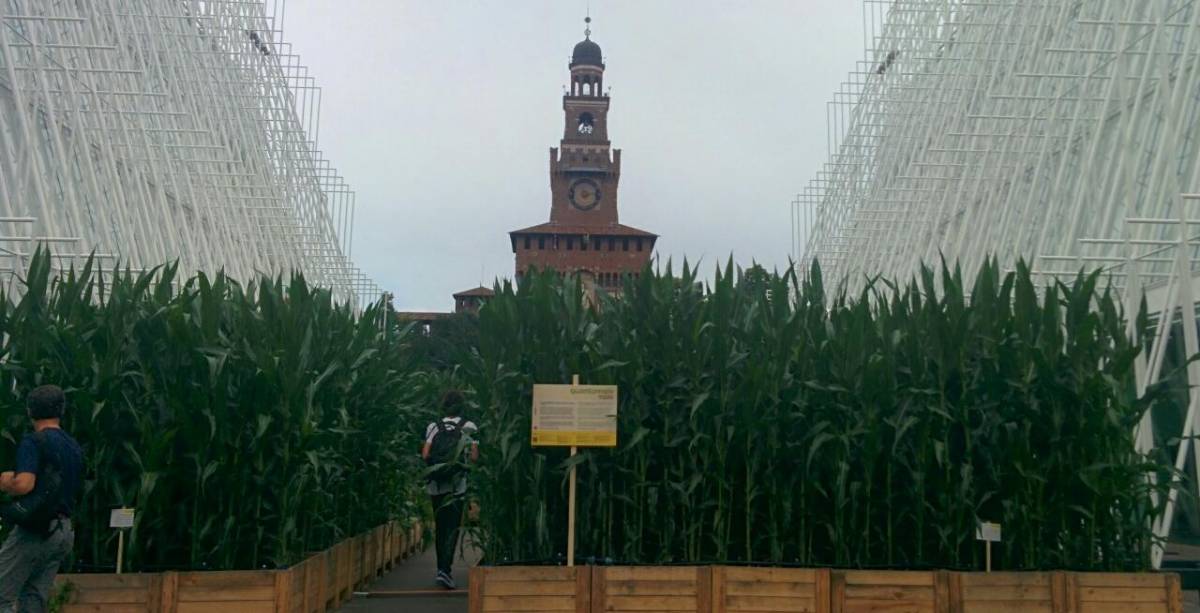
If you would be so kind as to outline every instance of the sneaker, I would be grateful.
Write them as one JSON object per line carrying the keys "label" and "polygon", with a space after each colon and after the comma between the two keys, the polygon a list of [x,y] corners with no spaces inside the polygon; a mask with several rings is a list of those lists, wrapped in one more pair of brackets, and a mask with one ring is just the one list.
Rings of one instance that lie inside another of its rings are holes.
{"label": "sneaker", "polygon": [[436,582],[443,587],[449,590],[453,590],[457,587],[451,575],[443,571],[438,571],[436,578]]}

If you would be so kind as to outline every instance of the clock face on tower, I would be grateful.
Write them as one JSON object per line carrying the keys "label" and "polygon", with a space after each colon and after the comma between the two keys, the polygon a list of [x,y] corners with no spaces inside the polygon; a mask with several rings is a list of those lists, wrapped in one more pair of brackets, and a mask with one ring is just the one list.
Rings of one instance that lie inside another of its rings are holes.
{"label": "clock face on tower", "polygon": [[591,179],[584,178],[576,180],[570,185],[568,193],[568,198],[572,206],[582,211],[590,210],[596,207],[601,198],[601,194],[598,183]]}

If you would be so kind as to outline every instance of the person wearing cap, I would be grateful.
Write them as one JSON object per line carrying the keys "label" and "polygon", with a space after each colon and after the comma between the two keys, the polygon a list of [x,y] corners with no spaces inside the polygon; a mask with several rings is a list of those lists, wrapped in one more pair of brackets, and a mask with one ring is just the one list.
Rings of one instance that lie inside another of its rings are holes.
{"label": "person wearing cap", "polygon": [[[65,412],[65,394],[59,386],[43,385],[31,391],[27,399],[27,412],[33,427],[33,432],[26,434],[18,445],[15,470],[0,473],[0,491],[14,498],[40,494],[39,487],[54,487],[49,483],[56,480],[57,490],[45,508],[53,516],[44,524],[37,527],[15,525],[0,549],[0,612],[44,613],[47,609],[49,595],[60,566],[74,548],[74,534],[71,519],[80,490],[83,467],[83,455],[80,446],[60,425]],[[58,479],[46,478],[39,481],[39,476],[48,475],[50,470],[56,470]]]}

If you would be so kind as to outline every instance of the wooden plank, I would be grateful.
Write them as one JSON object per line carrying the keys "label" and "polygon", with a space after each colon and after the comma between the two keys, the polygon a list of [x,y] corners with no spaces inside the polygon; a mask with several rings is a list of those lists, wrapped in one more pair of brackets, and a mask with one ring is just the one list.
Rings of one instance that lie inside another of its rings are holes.
{"label": "wooden plank", "polygon": [[809,598],[815,598],[816,585],[812,583],[770,582],[736,581],[725,581],[724,592],[731,595],[740,595],[787,596]]}
{"label": "wooden plank", "polygon": [[493,612],[538,611],[575,611],[575,601],[574,597],[550,596],[500,596],[484,595],[482,612],[487,613]]}
{"label": "wooden plank", "polygon": [[993,586],[965,588],[963,597],[968,601],[1009,600],[1023,600],[1044,601],[1048,603],[1052,601],[1052,591],[1051,586],[1032,586],[1011,585],[1007,586]]}
{"label": "wooden plank", "polygon": [[150,585],[152,575],[144,574],[124,574],[120,575],[110,574],[65,574],[56,576],[56,584],[69,582],[79,589],[99,589],[146,588]]}
{"label": "wooden plank", "polygon": [[934,590],[929,587],[919,586],[887,585],[861,585],[847,584],[844,596],[849,600],[898,600],[933,603],[935,599]]}
{"label": "wooden plank", "polygon": [[148,610],[145,604],[66,604],[60,609],[61,613],[147,613]]}
{"label": "wooden plank", "polygon": [[121,588],[117,589],[75,588],[71,600],[72,604],[137,604],[146,605],[148,601],[148,592],[146,588]]}
{"label": "wooden plank", "polygon": [[610,580],[607,584],[606,592],[611,595],[695,595],[697,591],[697,585],[695,581],[672,581],[652,580],[644,581],[622,580]]}
{"label": "wooden plank", "polygon": [[617,596],[609,595],[606,600],[605,611],[654,611],[675,610],[698,611],[696,596]]}
{"label": "wooden plank", "polygon": [[1083,606],[1083,610],[1087,613],[1167,613],[1167,603],[1130,603],[1108,602],[1092,602]]}
{"label": "wooden plank", "polygon": [[816,602],[810,598],[779,597],[765,596],[728,596],[726,600],[726,612],[731,613],[758,612],[791,612],[816,613]]}
{"label": "wooden plank", "polygon": [[1053,613],[1053,608],[1049,602],[1014,601],[979,601],[964,603],[963,613]]}
{"label": "wooden plank", "polygon": [[723,567],[729,581],[787,582],[802,583],[815,583],[817,570],[811,569],[768,568],[748,567]]}
{"label": "wooden plank", "polygon": [[1163,574],[1140,573],[1073,573],[1080,587],[1127,587],[1160,588],[1165,586],[1165,578]]}
{"label": "wooden plank", "polygon": [[829,569],[818,569],[814,576],[814,598],[817,613],[830,613],[831,607],[831,573]]}
{"label": "wooden plank", "polygon": [[934,584],[934,573],[927,571],[844,571],[847,585],[860,585],[879,586],[883,585],[906,586],[923,586],[932,588]]}
{"label": "wooden plank", "polygon": [[1052,573],[1036,572],[1017,572],[983,573],[973,572],[971,573],[959,573],[961,577],[961,582],[965,591],[970,591],[970,588],[997,586],[1007,586],[1050,587]]}
{"label": "wooden plank", "polygon": [[189,588],[181,587],[178,592],[178,603],[193,602],[267,601],[274,601],[276,588],[264,586],[260,587],[256,586],[235,586],[224,588],[218,586]]}
{"label": "wooden plank", "polygon": [[565,581],[569,582],[575,580],[573,569],[568,567],[555,566],[535,567],[525,567],[513,566],[511,567],[492,567],[487,569],[487,581],[489,585],[496,582],[511,581]]}
{"label": "wooden plank", "polygon": [[1117,587],[1108,588],[1088,587],[1083,587],[1078,590],[1080,603],[1087,602],[1158,602],[1165,603],[1167,599],[1167,592],[1164,588],[1152,589]]}
{"label": "wooden plank", "polygon": [[[521,595],[575,595],[579,587],[578,582],[554,581],[506,582],[489,582],[487,586],[487,594],[500,596]],[[580,572],[578,576],[586,576],[588,572]]]}
{"label": "wooden plank", "polygon": [[186,603],[180,603],[178,607],[178,613],[230,613],[234,610],[238,613],[274,613],[275,609],[273,603],[269,601],[259,601],[257,602],[242,602],[234,604],[224,602]]}
{"label": "wooden plank", "polygon": [[844,613],[936,613],[933,601],[920,603],[888,600],[850,600],[845,603]]}
{"label": "wooden plank", "polygon": [[276,571],[204,571],[202,572],[185,572],[179,573],[179,589],[213,587],[223,588],[232,587],[274,587]]}
{"label": "wooden plank", "polygon": [[652,566],[640,567],[632,567],[614,566],[605,568],[607,580],[652,580],[675,581],[696,581],[696,567],[656,567]]}

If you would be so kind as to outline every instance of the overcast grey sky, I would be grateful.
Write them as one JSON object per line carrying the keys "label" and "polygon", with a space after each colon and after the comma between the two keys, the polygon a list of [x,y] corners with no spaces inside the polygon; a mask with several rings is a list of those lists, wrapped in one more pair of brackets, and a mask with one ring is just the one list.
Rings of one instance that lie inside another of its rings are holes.
{"label": "overcast grey sky", "polygon": [[[320,146],[358,194],[353,259],[407,310],[451,310],[451,293],[512,275],[514,262],[506,232],[549,220],[548,150],[562,138],[562,86],[568,82],[568,61],[573,45],[583,38],[585,0],[288,0],[283,30],[322,88]],[[620,192],[621,222],[661,234],[657,251],[660,261],[700,261],[707,272],[732,254],[738,263],[785,267],[790,255],[789,202],[826,160],[826,102],[863,54],[862,0],[591,0],[593,38],[606,54],[606,86],[611,87],[610,139],[623,153]]]}

